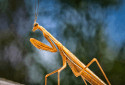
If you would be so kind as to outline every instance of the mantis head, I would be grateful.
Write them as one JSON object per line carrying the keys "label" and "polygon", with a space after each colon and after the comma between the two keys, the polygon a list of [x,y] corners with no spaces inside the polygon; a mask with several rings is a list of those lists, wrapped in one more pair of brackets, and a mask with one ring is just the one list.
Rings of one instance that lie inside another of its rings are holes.
{"label": "mantis head", "polygon": [[33,32],[37,30],[39,28],[39,24],[35,22],[32,30]]}

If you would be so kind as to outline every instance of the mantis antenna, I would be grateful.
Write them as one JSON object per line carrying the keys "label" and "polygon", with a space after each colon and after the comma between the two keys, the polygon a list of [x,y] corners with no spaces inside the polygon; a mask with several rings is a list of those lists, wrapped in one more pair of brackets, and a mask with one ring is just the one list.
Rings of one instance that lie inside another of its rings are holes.
{"label": "mantis antenna", "polygon": [[36,0],[35,1],[35,17],[34,22],[36,22],[38,15],[39,4],[39,0],[38,1],[38,7],[36,7],[37,2],[36,1]]}

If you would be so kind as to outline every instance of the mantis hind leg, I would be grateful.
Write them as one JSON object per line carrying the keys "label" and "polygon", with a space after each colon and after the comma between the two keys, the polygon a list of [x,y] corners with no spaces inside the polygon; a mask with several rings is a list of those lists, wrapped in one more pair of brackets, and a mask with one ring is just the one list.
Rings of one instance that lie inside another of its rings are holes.
{"label": "mantis hind leg", "polygon": [[[96,62],[98,66],[106,80],[109,85],[111,85],[108,79],[101,66],[96,58],[93,58],[82,71],[79,71],[81,72],[77,74],[80,75],[81,75],[85,69],[89,67],[93,62]],[[91,73],[90,72],[90,74],[91,74]]]}
{"label": "mantis hind leg", "polygon": [[96,62],[101,71],[109,85],[111,85],[108,79],[101,66],[96,58],[93,58],[87,65],[85,68],[85,69],[89,67],[93,62]]}

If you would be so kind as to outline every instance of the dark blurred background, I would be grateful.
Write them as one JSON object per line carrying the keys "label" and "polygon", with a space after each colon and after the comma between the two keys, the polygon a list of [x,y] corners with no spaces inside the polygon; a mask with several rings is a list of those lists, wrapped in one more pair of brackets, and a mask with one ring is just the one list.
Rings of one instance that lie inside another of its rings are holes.
{"label": "dark blurred background", "polygon": [[[88,64],[93,58],[97,58],[106,74],[112,85],[124,85],[125,83],[125,24],[125,5],[123,0],[39,0],[39,9],[37,22],[44,27],[56,38],[65,46],[79,58],[84,64]],[[52,53],[41,50],[36,49],[29,41],[30,38],[33,37],[49,45],[49,44],[45,39],[40,31],[33,33],[32,31],[35,15],[35,0],[0,0],[0,78],[3,78],[17,82],[28,85],[44,85],[44,78],[46,74],[51,72],[61,67],[62,65],[62,59],[59,53]],[[61,72],[61,85],[83,85],[84,83],[81,77],[76,78],[69,67],[68,65],[67,68]],[[96,73],[100,78],[106,82],[103,76],[96,63],[95,63],[90,66],[90,69]],[[57,85],[57,74],[48,77],[48,85]]]}

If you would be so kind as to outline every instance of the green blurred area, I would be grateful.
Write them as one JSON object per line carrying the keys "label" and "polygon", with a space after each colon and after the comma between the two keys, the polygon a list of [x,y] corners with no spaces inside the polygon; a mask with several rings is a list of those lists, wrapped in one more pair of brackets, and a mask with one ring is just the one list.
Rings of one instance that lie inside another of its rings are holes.
{"label": "green blurred area", "polygon": [[[108,22],[105,20],[108,16],[108,10],[118,10],[121,5],[122,1],[120,0],[64,0],[57,0],[51,1],[47,0],[39,1],[39,5],[46,5],[46,3],[50,3],[53,5],[48,5],[51,11],[51,8],[56,9],[52,12],[43,7],[39,9],[41,9],[38,16],[46,17],[50,17],[54,20],[57,25],[55,30],[47,28],[49,32],[53,34],[58,34],[55,37],[81,60],[85,64],[89,63],[93,58],[97,58],[110,81],[112,85],[124,85],[125,81],[125,67],[124,69],[125,61],[125,44],[123,43],[120,47],[113,45],[108,44],[109,39],[105,32]],[[1,21],[0,28],[0,78],[4,78],[24,84],[29,85],[44,85],[44,76],[49,73],[53,71],[53,66],[56,69],[62,65],[62,59],[59,53],[55,56],[56,58],[56,62],[57,67],[46,64],[50,61],[41,63],[39,55],[37,51],[31,44],[28,40],[32,37],[39,39],[44,39],[41,32],[37,32],[33,33],[32,30],[34,14],[34,9],[35,1],[26,0],[28,1],[22,0],[0,0],[0,23]],[[61,72],[61,85],[83,85],[84,83],[80,77],[76,78],[73,74],[69,66]],[[91,70],[95,72],[100,78],[106,82],[101,72],[95,63],[90,66]],[[57,85],[57,73],[48,78],[48,85]],[[59,11],[55,8],[59,4]],[[52,22],[48,22],[49,25]],[[45,64],[48,65],[49,66],[45,66]],[[46,57],[48,56],[43,56]]]}

